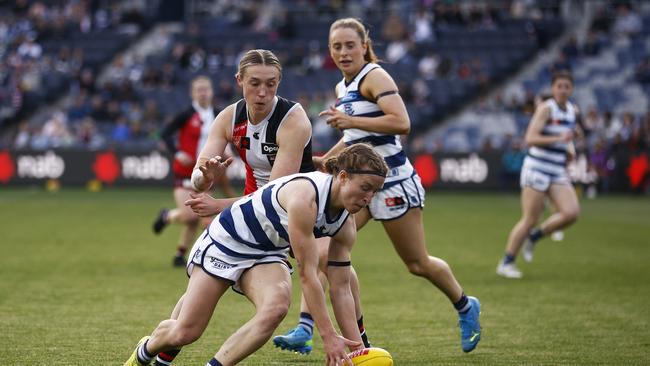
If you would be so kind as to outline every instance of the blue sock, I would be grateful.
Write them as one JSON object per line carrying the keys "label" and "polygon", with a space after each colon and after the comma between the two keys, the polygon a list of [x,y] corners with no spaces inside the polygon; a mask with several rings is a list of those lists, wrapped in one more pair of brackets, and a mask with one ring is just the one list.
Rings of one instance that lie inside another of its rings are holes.
{"label": "blue sock", "polygon": [[213,357],[205,366],[223,366],[217,359]]}
{"label": "blue sock", "polygon": [[510,255],[506,253],[504,256],[503,260],[503,264],[507,264],[514,263],[516,258],[515,256],[511,255]]}
{"label": "blue sock", "polygon": [[544,236],[544,234],[540,228],[536,228],[536,229],[531,230],[529,234],[529,239],[534,243],[535,243]]}
{"label": "blue sock", "polygon": [[453,303],[453,304],[455,308],[459,313],[460,314],[464,314],[468,312],[471,307],[471,303],[468,300],[467,296],[463,292],[460,299],[457,302]]}
{"label": "blue sock", "polygon": [[146,349],[147,343],[148,345],[148,340],[138,348],[137,354],[137,358],[138,362],[144,365],[149,365],[155,356],[155,355],[150,354]]}
{"label": "blue sock", "polygon": [[301,312],[300,315],[299,326],[303,327],[311,336],[313,333],[314,321],[312,317],[309,313],[303,312]]}

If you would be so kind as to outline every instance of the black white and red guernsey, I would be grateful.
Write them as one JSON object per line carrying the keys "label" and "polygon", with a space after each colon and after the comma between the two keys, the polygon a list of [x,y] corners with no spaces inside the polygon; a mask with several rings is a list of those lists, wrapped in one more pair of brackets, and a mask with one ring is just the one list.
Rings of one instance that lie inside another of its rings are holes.
{"label": "black white and red guernsey", "polygon": [[[300,104],[277,96],[273,99],[273,106],[270,113],[259,123],[253,124],[249,122],[245,99],[240,100],[236,104],[232,125],[232,141],[246,167],[245,195],[253,192],[268,183],[277,152],[279,148],[276,141],[277,132],[290,112]],[[312,146],[311,137],[304,148],[299,173],[315,171],[312,160]]]}
{"label": "black white and red guernsey", "polygon": [[[161,137],[165,143],[169,151],[174,154],[178,151],[182,151],[194,159],[191,164],[185,165],[181,164],[176,158],[173,162],[173,171],[176,177],[183,178],[189,178],[193,170],[199,150],[199,143],[204,122],[199,113],[194,107],[190,107],[175,117],[173,121],[164,127],[161,133]],[[209,123],[213,121],[205,121]]]}

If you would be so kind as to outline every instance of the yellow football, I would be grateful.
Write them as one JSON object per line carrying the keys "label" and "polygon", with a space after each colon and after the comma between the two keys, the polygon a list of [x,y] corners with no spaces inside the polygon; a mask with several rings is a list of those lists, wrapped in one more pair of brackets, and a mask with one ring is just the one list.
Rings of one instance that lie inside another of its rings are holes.
{"label": "yellow football", "polygon": [[359,365],[368,366],[393,366],[393,361],[390,353],[383,349],[375,347],[371,347],[357,350],[350,353],[348,355],[352,361],[355,366]]}

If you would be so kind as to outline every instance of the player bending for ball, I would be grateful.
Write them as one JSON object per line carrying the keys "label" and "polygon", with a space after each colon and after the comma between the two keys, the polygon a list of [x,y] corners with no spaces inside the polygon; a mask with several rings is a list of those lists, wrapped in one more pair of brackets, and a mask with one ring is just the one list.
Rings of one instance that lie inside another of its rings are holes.
{"label": "player bending for ball", "polygon": [[[350,285],[350,252],[356,238],[355,222],[348,215],[358,212],[370,203],[374,194],[381,189],[388,169],[381,157],[369,145],[357,144],[344,149],[338,156],[326,160],[325,166],[329,173],[316,172],[294,174],[274,180],[250,195],[239,200],[219,214],[201,235],[191,250],[187,271],[190,277],[186,292],[178,302],[171,319],[163,320],[150,336],[143,337],[124,366],[148,366],[159,353],[180,348],[197,340],[205,330],[219,300],[230,286],[242,293],[255,305],[256,313],[252,318],[229,337],[206,366],[231,365],[238,363],[264,345],[288,311],[291,295],[291,286],[287,256],[290,244],[298,263],[302,290],[322,339],[328,366],[341,365],[342,360],[351,364],[345,348],[353,350],[363,347],[354,318],[354,305]],[[327,268],[332,306],[343,337],[337,334],[329,316],[322,288],[317,275],[319,259],[315,236],[331,236],[327,261],[334,265]],[[228,165],[213,157],[200,169],[203,174],[192,175],[194,187],[199,191],[206,188],[205,177],[219,177]]]}

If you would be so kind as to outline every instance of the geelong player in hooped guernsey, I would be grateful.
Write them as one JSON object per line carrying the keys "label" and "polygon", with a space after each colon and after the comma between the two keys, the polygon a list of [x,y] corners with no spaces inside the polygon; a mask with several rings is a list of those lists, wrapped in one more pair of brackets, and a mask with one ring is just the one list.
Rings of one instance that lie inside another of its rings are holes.
{"label": "geelong player in hooped guernsey", "polygon": [[[502,277],[517,279],[522,278],[523,274],[514,263],[521,248],[523,259],[528,262],[532,261],[536,243],[547,234],[564,228],[576,221],[580,210],[578,199],[569,177],[566,163],[575,157],[575,148],[573,144],[574,131],[579,115],[578,108],[568,100],[573,91],[573,81],[570,73],[564,71],[553,74],[551,84],[552,98],[545,101],[537,107],[526,132],[525,139],[529,147],[528,154],[524,160],[520,177],[522,209],[522,216],[510,232],[504,255],[495,272]],[[547,197],[552,201],[556,211],[537,228],[534,228],[539,220]]]}
{"label": "geelong player in hooped guernsey", "polygon": [[[291,297],[291,283],[286,258],[290,244],[298,263],[302,290],[322,339],[327,365],[352,364],[346,352],[360,349],[363,345],[356,323],[354,305],[350,283],[350,253],[356,238],[355,223],[348,217],[367,206],[375,193],[381,189],[388,169],[382,158],[368,145],[356,143],[325,162],[326,172],[297,173],[272,181],[252,194],[242,198],[221,212],[199,238],[192,249],[187,271],[190,277],[186,292],[177,303],[170,319],[161,321],[152,334],[141,339],[125,366],[148,366],[156,356],[165,355],[160,361],[168,365],[180,348],[197,340],[206,328],[221,297],[231,285],[243,293],[255,306],[256,312],[254,317],[232,334],[207,364],[213,366],[236,364],[263,346],[286,315]],[[327,257],[327,262],[337,264],[328,269],[331,302],[342,336],[338,334],[329,315],[322,286],[318,278],[319,258],[316,237],[331,236]],[[199,168],[205,179],[222,175],[228,164],[214,156]]]}
{"label": "geelong player in hooped guernsey", "polygon": [[[403,150],[399,135],[370,131],[358,128],[343,129],[343,142],[347,145],[362,142],[370,143],[385,160],[389,168],[389,174],[384,185],[384,189],[388,188],[414,176],[414,169]],[[375,100],[369,100],[360,92],[359,87],[368,73],[381,67],[373,62],[366,64],[353,79],[349,81],[343,80],[336,85],[335,89],[337,94],[336,109],[350,116],[363,117],[379,117],[385,115]],[[419,201],[419,196],[411,203],[416,206]],[[380,219],[387,218],[378,213],[375,218]]]}

